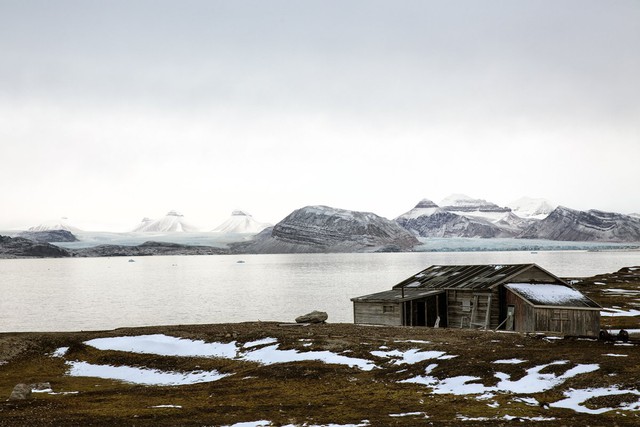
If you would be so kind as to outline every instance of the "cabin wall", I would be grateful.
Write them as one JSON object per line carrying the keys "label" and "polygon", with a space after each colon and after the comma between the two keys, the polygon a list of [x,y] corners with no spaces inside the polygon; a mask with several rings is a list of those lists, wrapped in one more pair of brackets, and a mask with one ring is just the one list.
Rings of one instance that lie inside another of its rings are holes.
{"label": "cabin wall", "polygon": [[507,305],[514,305],[515,309],[514,324],[514,330],[518,332],[557,332],[565,335],[580,336],[598,336],[600,328],[600,312],[597,310],[588,310],[564,308],[540,308],[534,307],[523,300],[522,298],[507,290],[506,295],[506,301]]}
{"label": "cabin wall", "polygon": [[370,324],[394,326],[402,326],[402,308],[400,303],[385,303],[363,302],[354,302],[354,324]]}
{"label": "cabin wall", "polygon": [[521,298],[508,290],[506,292],[506,306],[513,305],[515,309],[514,314],[514,331],[521,332],[536,332],[535,315],[534,307],[527,303]]}
{"label": "cabin wall", "polygon": [[566,335],[577,336],[598,336],[600,328],[600,312],[596,310],[564,309],[544,308],[535,308],[535,331],[556,332]]}
{"label": "cabin wall", "polygon": [[[484,326],[486,317],[487,309],[490,309],[490,317],[489,328],[494,328],[498,326],[500,313],[499,306],[498,290],[479,292],[465,289],[459,290],[447,290],[447,319],[449,327],[460,328],[469,328],[471,322],[478,323],[471,326],[477,328]],[[473,307],[473,302],[476,295],[478,296],[478,305],[474,313]],[[491,307],[488,307],[488,297],[491,293]],[[470,319],[473,313],[475,319]],[[469,306],[464,302],[469,301]]]}

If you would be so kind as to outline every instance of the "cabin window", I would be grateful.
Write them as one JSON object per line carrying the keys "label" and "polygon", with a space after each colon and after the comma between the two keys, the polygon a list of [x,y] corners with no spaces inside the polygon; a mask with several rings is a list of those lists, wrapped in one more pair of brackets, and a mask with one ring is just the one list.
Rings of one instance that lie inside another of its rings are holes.
{"label": "cabin window", "polygon": [[467,312],[471,311],[471,299],[469,298],[466,298],[462,299],[462,310],[463,312]]}
{"label": "cabin window", "polygon": [[570,320],[569,319],[569,314],[567,310],[557,310],[557,309],[552,311],[552,313],[551,320],[558,321]]}
{"label": "cabin window", "polygon": [[395,306],[391,305],[384,305],[383,308],[383,313],[393,313],[395,310]]}

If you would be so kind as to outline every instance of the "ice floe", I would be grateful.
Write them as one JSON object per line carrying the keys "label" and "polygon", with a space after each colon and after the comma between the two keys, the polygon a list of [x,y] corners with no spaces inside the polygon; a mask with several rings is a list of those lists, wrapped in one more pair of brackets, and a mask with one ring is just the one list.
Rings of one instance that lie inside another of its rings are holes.
{"label": "ice floe", "polygon": [[94,377],[106,379],[113,379],[136,384],[147,385],[174,386],[216,381],[227,376],[216,371],[204,371],[183,373],[162,371],[154,369],[125,366],[98,365],[80,361],[71,361],[67,363],[70,368],[68,373],[70,376],[89,377]]}

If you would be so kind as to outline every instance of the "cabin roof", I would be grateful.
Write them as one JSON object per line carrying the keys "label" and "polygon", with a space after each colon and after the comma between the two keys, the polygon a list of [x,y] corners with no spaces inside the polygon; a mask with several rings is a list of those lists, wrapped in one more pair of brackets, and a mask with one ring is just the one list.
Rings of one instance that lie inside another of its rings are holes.
{"label": "cabin roof", "polygon": [[444,290],[422,289],[406,289],[403,293],[401,289],[392,289],[394,290],[385,291],[367,295],[351,298],[351,301],[356,302],[372,302],[395,303],[413,300],[444,293]]}
{"label": "cabin roof", "polygon": [[513,277],[527,270],[534,268],[546,273],[550,278],[559,283],[565,282],[535,264],[493,264],[491,265],[437,265],[431,266],[408,278],[393,287],[393,289],[416,289],[420,288],[441,289],[489,289],[506,282]]}
{"label": "cabin roof", "polygon": [[568,286],[560,284],[543,284],[521,283],[507,283],[505,287],[535,306],[567,307],[568,308],[587,308],[600,309],[599,305],[578,291]]}

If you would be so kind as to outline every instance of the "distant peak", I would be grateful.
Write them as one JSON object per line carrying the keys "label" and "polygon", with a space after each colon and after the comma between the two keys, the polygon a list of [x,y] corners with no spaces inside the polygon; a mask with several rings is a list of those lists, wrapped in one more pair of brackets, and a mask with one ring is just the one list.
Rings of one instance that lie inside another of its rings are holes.
{"label": "distant peak", "polygon": [[172,216],[180,217],[184,216],[180,213],[174,210],[172,210],[168,212],[166,216]]}
{"label": "distant peak", "polygon": [[245,216],[250,217],[253,216],[244,211],[240,210],[235,210],[232,212],[232,216]]}
{"label": "distant peak", "polygon": [[425,198],[426,199],[422,199],[415,207],[416,209],[425,208],[436,208],[439,206],[430,200]]}

